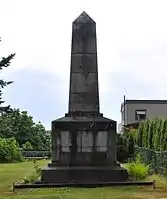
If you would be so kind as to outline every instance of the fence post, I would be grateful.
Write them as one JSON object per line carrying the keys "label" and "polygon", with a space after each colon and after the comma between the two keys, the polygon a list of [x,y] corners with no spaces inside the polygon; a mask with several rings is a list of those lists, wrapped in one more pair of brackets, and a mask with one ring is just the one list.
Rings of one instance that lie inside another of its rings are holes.
{"label": "fence post", "polygon": [[153,190],[155,190],[155,180],[153,180]]}
{"label": "fence post", "polygon": [[14,194],[15,192],[15,182],[13,182],[12,185],[12,190]]}

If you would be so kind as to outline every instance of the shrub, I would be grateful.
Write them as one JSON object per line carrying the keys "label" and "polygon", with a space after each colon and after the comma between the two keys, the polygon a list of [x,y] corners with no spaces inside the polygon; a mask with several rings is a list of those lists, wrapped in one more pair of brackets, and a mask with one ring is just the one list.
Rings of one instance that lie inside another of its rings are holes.
{"label": "shrub", "polygon": [[37,181],[41,174],[41,168],[40,168],[38,163],[35,161],[34,160],[34,165],[33,166],[34,170],[32,171],[31,175],[27,176],[24,177],[23,181],[25,184],[29,183],[33,183]]}
{"label": "shrub", "polygon": [[25,151],[29,151],[33,150],[33,148],[30,142],[29,141],[25,142],[22,146],[22,149]]}
{"label": "shrub", "polygon": [[117,134],[117,160],[122,163],[125,162],[127,162],[128,158],[129,160],[130,155],[128,149],[127,143],[127,139],[125,134]]}
{"label": "shrub", "polygon": [[3,138],[0,138],[0,161],[1,163],[16,162],[23,161],[23,160],[22,156],[21,151],[18,144],[15,139],[16,138],[11,138],[7,139]]}
{"label": "shrub", "polygon": [[140,158],[140,156],[138,155],[135,161],[131,162],[128,163],[123,166],[127,169],[131,180],[143,180],[149,175],[149,171],[150,167],[149,165],[145,165],[144,163],[141,163]]}
{"label": "shrub", "polygon": [[120,146],[117,146],[117,158],[118,162],[124,163],[128,161],[129,157],[129,155],[127,147],[122,145],[118,145]]}

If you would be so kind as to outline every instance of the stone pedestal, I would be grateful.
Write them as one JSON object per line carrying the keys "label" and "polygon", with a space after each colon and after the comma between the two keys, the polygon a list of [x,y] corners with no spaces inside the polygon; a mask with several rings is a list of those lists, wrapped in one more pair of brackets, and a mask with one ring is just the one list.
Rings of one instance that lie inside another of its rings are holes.
{"label": "stone pedestal", "polygon": [[116,122],[110,119],[104,118],[102,114],[86,117],[81,116],[77,117],[70,116],[69,114],[66,114],[65,117],[59,119],[52,122],[52,160],[49,164],[47,168],[42,170],[41,181],[47,183],[67,183],[72,181],[78,183],[101,182],[105,182],[126,181],[128,178],[128,174],[126,170],[120,167],[116,160],[117,149],[116,144]]}
{"label": "stone pedestal", "polygon": [[85,167],[78,166],[76,167],[66,167],[60,166],[62,167],[58,167],[54,166],[56,167],[49,167],[43,170],[42,171],[42,176],[41,181],[45,183],[71,183],[69,182],[78,183],[92,183],[111,182],[118,182],[127,181],[128,175],[126,170],[118,166],[102,167],[103,166],[95,167],[91,166]]}

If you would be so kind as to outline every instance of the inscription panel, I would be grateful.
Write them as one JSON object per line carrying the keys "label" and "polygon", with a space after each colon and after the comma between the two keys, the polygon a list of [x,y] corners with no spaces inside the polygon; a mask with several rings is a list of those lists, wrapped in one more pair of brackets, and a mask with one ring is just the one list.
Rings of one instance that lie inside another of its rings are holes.
{"label": "inscription panel", "polygon": [[108,132],[106,131],[99,131],[97,134],[96,144],[97,150],[97,151],[102,152],[107,152],[107,146]]}
{"label": "inscription panel", "polygon": [[92,132],[88,131],[90,132],[82,131],[78,131],[77,134],[77,151],[80,152],[92,152],[93,140]]}
{"label": "inscription panel", "polygon": [[70,132],[68,131],[62,131],[60,132],[61,136],[61,143],[60,141],[61,147],[61,151],[64,152],[70,152],[71,141],[70,136]]}

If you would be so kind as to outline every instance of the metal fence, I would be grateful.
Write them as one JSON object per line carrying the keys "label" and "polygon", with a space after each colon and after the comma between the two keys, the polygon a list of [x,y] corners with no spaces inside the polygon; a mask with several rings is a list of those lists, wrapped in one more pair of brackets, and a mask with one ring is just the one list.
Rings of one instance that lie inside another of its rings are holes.
{"label": "metal fence", "polygon": [[152,172],[160,174],[165,174],[167,171],[167,151],[156,151],[141,147],[135,146],[135,158],[137,154],[139,154],[142,162],[148,165],[150,165]]}
{"label": "metal fence", "polygon": [[45,158],[43,157],[51,157],[51,151],[22,151],[22,155],[27,158],[32,158],[41,157]]}

